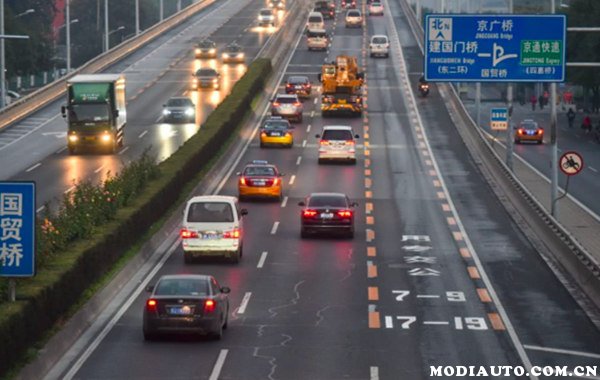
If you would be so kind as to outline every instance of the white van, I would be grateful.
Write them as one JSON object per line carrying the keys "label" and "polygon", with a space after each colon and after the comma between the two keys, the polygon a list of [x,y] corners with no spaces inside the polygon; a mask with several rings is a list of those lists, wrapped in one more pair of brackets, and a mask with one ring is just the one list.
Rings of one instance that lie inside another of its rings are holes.
{"label": "white van", "polygon": [[309,51],[314,49],[317,50],[326,50],[329,44],[329,37],[327,34],[326,30],[322,29],[309,29],[307,33],[307,43]]}
{"label": "white van", "polygon": [[189,263],[194,257],[207,256],[224,256],[237,263],[241,258],[243,251],[243,216],[247,214],[247,210],[239,208],[237,197],[230,196],[195,196],[188,201],[184,212],[182,226],[180,233],[184,255],[184,262]]}
{"label": "white van", "polygon": [[319,12],[310,12],[308,17],[307,28],[308,30],[321,29],[325,29],[325,25],[323,17],[321,13]]}

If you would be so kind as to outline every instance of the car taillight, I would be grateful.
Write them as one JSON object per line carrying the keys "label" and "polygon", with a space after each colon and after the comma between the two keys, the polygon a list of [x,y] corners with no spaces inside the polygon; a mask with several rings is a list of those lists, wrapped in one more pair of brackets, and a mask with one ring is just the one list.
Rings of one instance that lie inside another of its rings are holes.
{"label": "car taillight", "polygon": [[287,83],[286,86],[287,87],[292,87],[292,84],[291,83]]}
{"label": "car taillight", "polygon": [[520,135],[524,133],[524,130],[520,128],[519,130],[518,128],[518,134]]}
{"label": "car taillight", "polygon": [[290,132],[286,132],[285,135],[285,137],[290,137],[291,135],[291,133]]}
{"label": "car taillight", "polygon": [[216,307],[216,301],[212,299],[206,299],[204,305],[204,312],[207,313],[211,313],[215,311]]}
{"label": "car taillight", "polygon": [[265,132],[261,132],[261,137],[267,137],[267,133]]}
{"label": "car taillight", "polygon": [[312,210],[304,210],[302,215],[303,215],[304,218],[310,218],[316,216],[317,212],[318,211]]}
{"label": "car taillight", "polygon": [[305,84],[304,87],[307,88],[311,88],[311,84]]}
{"label": "car taillight", "polygon": [[295,106],[298,107],[302,104],[300,102],[296,102],[292,104]]}
{"label": "car taillight", "polygon": [[157,310],[157,301],[153,299],[148,299],[146,303],[146,307],[147,311],[152,312],[156,312]]}
{"label": "car taillight", "polygon": [[353,140],[346,140],[345,143],[345,145],[355,145],[355,141]]}
{"label": "car taillight", "polygon": [[240,181],[240,185],[244,185],[245,187],[246,183],[246,179],[245,177],[241,177],[239,183]]}
{"label": "car taillight", "polygon": [[180,237],[183,239],[194,238],[198,238],[198,236],[197,232],[188,230],[184,228],[180,230]]}
{"label": "car taillight", "polygon": [[324,146],[325,145],[329,145],[329,141],[325,140],[320,140],[320,145]]}
{"label": "car taillight", "polygon": [[540,128],[537,132],[538,135],[542,135],[543,134],[543,130],[541,129]]}
{"label": "car taillight", "polygon": [[274,101],[273,106],[276,107],[280,106],[280,103],[279,102],[275,102]]}
{"label": "car taillight", "polygon": [[240,237],[240,230],[237,228],[234,229],[230,231],[224,231],[222,236],[226,239],[236,239]]}
{"label": "car taillight", "polygon": [[343,218],[350,218],[352,215],[352,211],[348,210],[341,210],[339,211],[338,212],[338,216],[339,216]]}
{"label": "car taillight", "polygon": [[275,178],[273,181],[273,182],[272,186],[276,186],[278,185],[280,180],[279,178]]}

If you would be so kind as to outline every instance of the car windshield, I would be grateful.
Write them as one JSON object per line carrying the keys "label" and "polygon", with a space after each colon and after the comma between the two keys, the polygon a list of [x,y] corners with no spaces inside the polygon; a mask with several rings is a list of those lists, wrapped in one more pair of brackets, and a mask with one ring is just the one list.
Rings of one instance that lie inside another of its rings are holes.
{"label": "car windshield", "polygon": [[275,170],[273,167],[265,166],[248,166],[244,171],[244,176],[275,176],[276,174]]}
{"label": "car windshield", "polygon": [[227,50],[230,52],[237,52],[241,51],[241,47],[237,45],[231,45],[227,47]]}
{"label": "car windshield", "polygon": [[264,129],[269,130],[287,130],[288,128],[288,122],[281,120],[283,121],[267,121],[264,126]]}
{"label": "car windshield", "polygon": [[294,103],[296,102],[296,98],[290,97],[278,97],[276,100],[276,102],[288,104]]}
{"label": "car windshield", "polygon": [[183,296],[207,296],[209,293],[209,287],[208,280],[204,279],[176,278],[166,278],[168,279],[163,279],[157,284],[154,295],[159,296],[166,296],[170,295]]}
{"label": "car windshield", "polygon": [[387,43],[387,38],[383,37],[375,37],[374,39],[373,37],[372,43],[377,44],[383,44]]}
{"label": "car windshield", "polygon": [[260,13],[260,15],[265,16],[272,16],[273,14],[271,10],[261,10]]}
{"label": "car windshield", "polygon": [[198,76],[216,76],[217,74],[215,70],[213,69],[199,69],[196,73],[195,75]]}
{"label": "car windshield", "polygon": [[326,130],[323,132],[322,139],[325,140],[353,140],[353,137],[351,131],[347,130],[335,130],[329,129],[331,130]]}
{"label": "car windshield", "polygon": [[72,104],[69,108],[69,116],[71,121],[80,122],[86,122],[109,121],[109,109],[108,104],[102,103],[97,104]]}
{"label": "car windshield", "polygon": [[309,19],[309,23],[318,23],[322,22],[322,18],[318,16],[310,16]]}
{"label": "car windshield", "polygon": [[536,130],[538,127],[536,123],[527,122],[526,124],[525,122],[521,124],[521,126],[523,129],[532,130]]}
{"label": "car windshield", "polygon": [[376,7],[380,7],[381,5],[381,3],[375,2],[371,4],[371,6]]}
{"label": "car windshield", "polygon": [[201,41],[198,46],[202,48],[210,48],[214,46],[214,43],[210,41]]}
{"label": "car windshield", "polygon": [[234,220],[231,204],[224,202],[195,202],[189,206],[187,221],[195,223],[232,223]]}
{"label": "car windshield", "polygon": [[308,33],[307,37],[310,38],[326,38],[327,36],[326,32],[316,32],[309,30]]}
{"label": "car windshield", "polygon": [[309,199],[307,207],[337,207],[344,208],[348,207],[345,197],[336,195],[322,195],[318,196],[314,196]]}
{"label": "car windshield", "polygon": [[190,99],[184,98],[173,98],[168,100],[167,105],[167,106],[172,107],[180,107],[191,106],[193,105]]}
{"label": "car windshield", "polygon": [[362,14],[358,11],[349,11],[347,15],[349,17],[360,17],[361,15]]}

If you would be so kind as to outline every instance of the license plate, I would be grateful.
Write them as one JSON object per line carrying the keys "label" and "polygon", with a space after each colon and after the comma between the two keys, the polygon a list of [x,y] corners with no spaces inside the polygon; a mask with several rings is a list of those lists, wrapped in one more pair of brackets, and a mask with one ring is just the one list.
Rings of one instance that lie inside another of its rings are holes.
{"label": "license plate", "polygon": [[295,88],[298,89],[302,89],[302,86],[300,85],[296,85]]}
{"label": "license plate", "polygon": [[212,240],[220,238],[219,234],[215,233],[203,233],[202,235],[202,239],[208,240]]}
{"label": "license plate", "polygon": [[333,213],[321,213],[321,218],[324,219],[332,219],[333,217]]}
{"label": "license plate", "polygon": [[84,139],[87,141],[93,141],[97,138],[93,137],[85,137]]}
{"label": "license plate", "polygon": [[341,99],[337,102],[341,104],[346,104],[347,102],[345,99]]}
{"label": "license plate", "polygon": [[259,180],[257,181],[253,181],[253,184],[256,186],[265,186],[266,182],[264,181]]}
{"label": "license plate", "polygon": [[271,136],[278,137],[282,136],[281,135],[281,133],[277,132],[273,132],[272,131]]}
{"label": "license plate", "polygon": [[530,135],[534,135],[535,133],[535,131],[527,131],[527,134]]}
{"label": "license plate", "polygon": [[189,306],[184,306],[180,307],[170,307],[169,310],[169,314],[174,315],[190,315],[192,310]]}

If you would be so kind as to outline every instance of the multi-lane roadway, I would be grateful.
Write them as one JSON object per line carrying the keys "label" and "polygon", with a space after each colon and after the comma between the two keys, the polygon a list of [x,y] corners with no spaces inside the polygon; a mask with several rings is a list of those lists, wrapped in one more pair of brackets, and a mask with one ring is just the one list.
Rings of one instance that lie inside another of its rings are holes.
{"label": "multi-lane roadway", "polygon": [[[437,91],[425,99],[413,97],[412,90],[421,72],[422,56],[398,0],[386,0],[384,17],[367,17],[363,29],[346,29],[341,12],[325,24],[334,37],[327,52],[309,52],[301,35],[290,59],[277,75],[279,92],[288,75],[305,74],[316,84],[321,64],[341,54],[356,55],[366,72],[365,111],[362,118],[323,119],[320,114],[318,92],[304,102],[304,121],[295,127],[295,146],[291,149],[260,149],[256,135],[243,132],[240,154],[233,167],[215,171],[225,176],[213,179],[220,194],[237,195],[237,173],[249,160],[268,160],[285,173],[282,202],[243,202],[248,211],[244,233],[244,256],[238,265],[213,260],[186,266],[175,227],[161,231],[167,238],[148,276],[134,277],[125,289],[137,289],[118,298],[99,333],[83,337],[49,374],[49,378],[105,379],[221,378],[228,379],[421,379],[430,377],[430,366],[461,365],[489,366],[598,365],[600,332],[535,249],[533,242],[502,206],[468,154]],[[58,118],[0,150],[15,158],[1,168],[3,178],[35,179],[46,200],[69,189],[73,177],[84,178],[117,167],[121,157],[134,158],[150,144],[159,159],[169,155],[198,128],[193,125],[176,126],[159,122],[161,106],[169,96],[187,93],[188,77],[198,61],[192,60],[189,39],[200,31],[220,44],[236,39],[251,58],[268,36],[254,27],[261,1],[247,1],[244,7],[233,0],[219,3],[112,70],[124,70],[133,89],[129,105],[130,120],[125,151],[116,156],[70,156],[63,150],[64,140],[44,133],[65,131]],[[141,329],[144,285],[154,283],[161,274],[208,273],[232,289],[230,325],[221,341],[171,338],[156,342],[144,342]],[[356,234],[354,239],[316,238],[300,239],[298,202],[310,193],[319,191],[344,192],[360,205],[356,210]],[[352,126],[360,136],[357,165],[318,165],[315,133],[331,124]],[[366,50],[369,35],[386,33],[391,39],[390,59],[370,59]],[[198,100],[201,119],[228,89],[226,84],[220,93]],[[230,79],[235,80],[244,70],[230,67]],[[57,107],[40,111],[49,119]]]}

